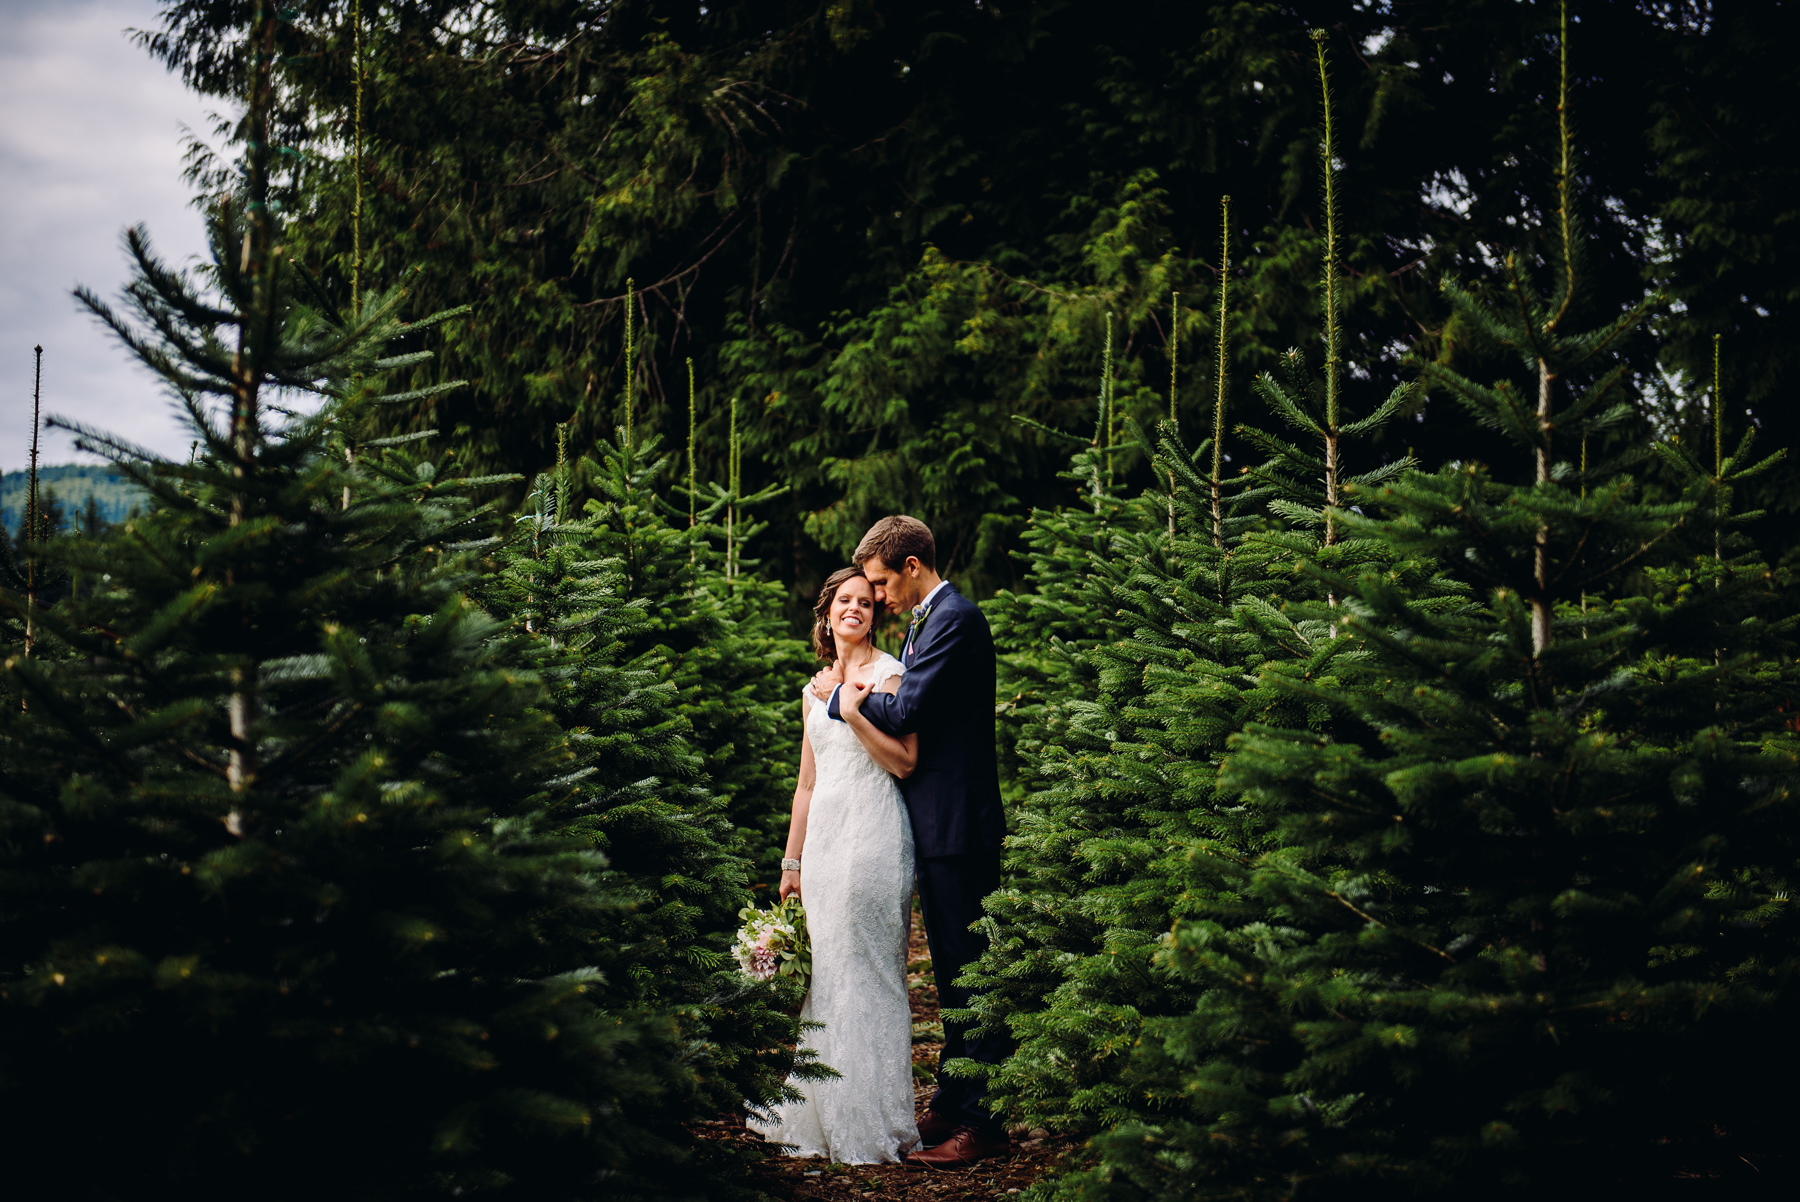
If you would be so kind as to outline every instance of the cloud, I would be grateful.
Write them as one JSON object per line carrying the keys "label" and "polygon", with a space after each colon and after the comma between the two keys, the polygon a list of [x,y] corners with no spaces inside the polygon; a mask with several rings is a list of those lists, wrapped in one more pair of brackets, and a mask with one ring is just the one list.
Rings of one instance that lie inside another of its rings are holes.
{"label": "cloud", "polygon": [[[126,28],[157,25],[157,0],[5,0],[0,6],[0,192],[0,388],[0,470],[23,470],[29,456],[33,344],[43,344],[43,410],[99,426],[171,456],[186,457],[189,439],[166,392],[69,295],[78,283],[111,300],[128,277],[121,232],[131,224],[145,223],[162,260],[179,265],[200,254],[205,244],[203,220],[181,178],[184,128],[208,136],[217,104],[196,96],[128,39]],[[41,461],[55,463],[81,460],[65,433],[48,431],[42,434]]]}

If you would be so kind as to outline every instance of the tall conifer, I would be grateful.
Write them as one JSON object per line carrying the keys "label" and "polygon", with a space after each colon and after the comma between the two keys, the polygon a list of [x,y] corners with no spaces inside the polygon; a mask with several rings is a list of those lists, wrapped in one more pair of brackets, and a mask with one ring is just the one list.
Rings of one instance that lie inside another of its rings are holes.
{"label": "tall conifer", "polygon": [[1341,512],[1345,532],[1403,558],[1436,561],[1469,589],[1466,603],[1430,602],[1382,570],[1324,576],[1338,603],[1318,609],[1366,648],[1346,688],[1298,675],[1265,673],[1265,681],[1330,719],[1330,734],[1281,722],[1250,725],[1221,767],[1220,788],[1271,823],[1279,846],[1258,856],[1220,845],[1196,845],[1181,882],[1198,904],[1174,929],[1158,963],[1196,993],[1194,1013],[1157,1032],[1182,1099],[1157,1121],[1099,1141],[1110,1172],[1085,1179],[1086,1197],[1290,1197],[1303,1188],[1496,1198],[1529,1190],[1640,1192],[1675,1174],[1673,1134],[1736,1113],[1724,1082],[1746,1047],[1779,1042],[1771,1004],[1794,967],[1767,866],[1793,862],[1792,807],[1800,755],[1778,712],[1783,662],[1767,628],[1748,620],[1765,576],[1752,564],[1733,588],[1639,587],[1640,573],[1700,515],[1695,503],[1649,503],[1617,463],[1574,466],[1579,450],[1626,423],[1616,351],[1641,307],[1581,331],[1581,234],[1565,143],[1559,218],[1544,265],[1508,257],[1498,304],[1446,285],[1465,327],[1515,357],[1524,377],[1484,386],[1443,368],[1435,378],[1513,451],[1350,494],[1388,514]]}
{"label": "tall conifer", "polygon": [[719,502],[699,513],[693,526],[654,490],[671,465],[650,435],[628,445],[621,427],[618,440],[595,447],[597,457],[540,476],[499,574],[481,590],[490,607],[530,631],[550,691],[546,704],[571,737],[581,794],[557,812],[565,828],[617,859],[621,886],[636,891],[636,907],[607,938],[630,950],[630,979],[643,998],[683,1006],[693,1022],[689,1035],[707,1049],[695,1062],[715,1109],[774,1098],[790,1070],[793,1032],[777,989],[744,986],[725,948],[767,858],[777,791],[788,785],[797,743],[788,704],[803,680],[797,640],[785,636],[777,587],[750,577],[730,583],[714,540]]}
{"label": "tall conifer", "polygon": [[677,486],[676,457],[663,451],[661,436],[640,431],[633,441],[601,441],[575,474],[590,495],[578,499],[582,516],[570,524],[570,533],[588,553],[616,566],[618,598],[641,608],[642,621],[621,646],[626,662],[651,670],[660,684],[673,690],[673,712],[687,723],[703,776],[745,838],[758,831],[765,867],[780,861],[776,824],[784,824],[799,756],[799,692],[811,665],[803,642],[791,634],[784,613],[785,589],[752,573],[757,561],[742,557],[742,544],[764,528],[747,517],[748,509],[783,491],[776,487],[745,496],[714,483],[703,487],[693,527]]}
{"label": "tall conifer", "polygon": [[[1341,386],[1334,173],[1328,89],[1321,160],[1328,196],[1320,307],[1327,313],[1326,384],[1321,388],[1260,378],[1256,388],[1281,418],[1322,440],[1319,453],[1241,426],[1236,454],[1227,451],[1230,218],[1221,250],[1213,437],[1191,451],[1171,425],[1162,431],[1156,456],[1159,477],[1172,481],[1171,495],[1120,509],[1130,522],[1110,530],[1103,546],[1063,548],[1034,572],[1038,610],[1068,609],[1093,623],[1090,639],[1066,652],[1059,699],[1040,708],[1059,723],[1033,746],[1032,782],[1010,850],[1013,880],[990,904],[1005,936],[983,962],[983,1014],[1021,1034],[1021,1053],[998,1072],[994,1094],[1024,1120],[1060,1128],[1138,1131],[1157,1122],[1181,1095],[1182,1083],[1158,1047],[1160,1023],[1193,1013],[1195,989],[1158,963],[1168,930],[1197,904],[1181,885],[1193,849],[1217,843],[1248,855],[1269,847],[1272,835],[1259,813],[1216,796],[1216,775],[1229,738],[1254,720],[1318,727],[1325,715],[1258,677],[1283,673],[1338,685],[1338,661],[1357,650],[1326,616],[1289,610],[1284,602],[1306,597],[1312,583],[1297,570],[1325,555],[1379,558],[1367,543],[1340,543],[1334,532],[1340,490],[1353,479],[1341,464],[1346,446],[1392,419],[1404,394],[1396,394],[1361,422],[1348,419]],[[1233,477],[1224,471],[1246,442],[1272,455],[1270,465]],[[1409,564],[1389,568],[1424,590],[1430,582]],[[1050,627],[1048,616],[1021,625],[1021,634]],[[1083,600],[1082,608],[1055,604],[1058,591]],[[1063,1186],[1079,1194],[1088,1174],[1077,1174]],[[1264,518],[1269,509],[1290,526],[1285,532]],[[1104,1157],[1090,1171],[1103,1177],[1110,1171]]]}
{"label": "tall conifer", "polygon": [[[258,19],[243,186],[213,209],[207,289],[156,261],[141,230],[131,232],[133,322],[90,295],[83,298],[184,403],[200,450],[189,464],[166,462],[92,429],[76,432],[151,496],[152,512],[101,538],[65,540],[46,550],[96,584],[40,616],[69,654],[5,662],[31,706],[0,713],[0,1091],[13,1139],[33,1153],[12,1167],[15,1187],[79,1198],[179,1193],[194,1197],[393,1197],[505,1187],[537,1197],[660,1197],[696,1193],[682,1120],[694,1112],[697,1056],[676,1007],[647,996],[632,978],[650,956],[596,936],[649,892],[627,857],[607,859],[552,824],[582,800],[582,753],[550,717],[526,648],[466,598],[483,521],[465,496],[477,484],[400,448],[370,444],[349,464],[332,450],[383,373],[418,359],[382,349],[403,332],[398,292],[371,298],[347,328],[295,299],[296,273],[267,194],[273,17]],[[298,391],[324,397],[319,416],[281,416],[273,402]]]}

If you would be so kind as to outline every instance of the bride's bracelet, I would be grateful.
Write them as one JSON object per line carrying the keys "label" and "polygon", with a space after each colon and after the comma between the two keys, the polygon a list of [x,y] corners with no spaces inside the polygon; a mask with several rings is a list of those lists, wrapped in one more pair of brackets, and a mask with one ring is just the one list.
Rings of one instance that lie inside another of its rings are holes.
{"label": "bride's bracelet", "polygon": [[789,871],[799,872],[801,869],[801,859],[789,857],[782,860],[781,867],[784,872]]}

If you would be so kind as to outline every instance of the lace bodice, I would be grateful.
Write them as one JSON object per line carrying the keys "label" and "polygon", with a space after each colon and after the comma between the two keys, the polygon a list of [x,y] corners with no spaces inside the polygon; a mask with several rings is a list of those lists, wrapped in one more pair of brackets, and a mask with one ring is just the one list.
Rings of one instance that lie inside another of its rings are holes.
{"label": "lace bodice", "polygon": [[[874,761],[848,723],[830,718],[827,704],[813,699],[808,707],[806,729],[813,749],[816,773],[814,814],[809,823],[807,843],[809,852],[816,832],[812,823],[822,816],[855,824],[859,817],[866,817],[861,806],[849,805],[830,807],[827,815],[819,815],[816,798],[822,793],[832,796],[860,797],[897,788],[893,777]],[[868,687],[876,688],[892,677],[903,674],[905,668],[893,656],[883,653],[874,666]],[[802,694],[810,698],[810,688]]]}

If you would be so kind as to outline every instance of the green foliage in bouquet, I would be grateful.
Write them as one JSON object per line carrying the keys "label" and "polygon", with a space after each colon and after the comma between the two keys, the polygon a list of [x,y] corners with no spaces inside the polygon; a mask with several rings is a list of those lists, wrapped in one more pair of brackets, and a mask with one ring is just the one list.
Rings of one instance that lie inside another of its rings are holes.
{"label": "green foliage in bouquet", "polygon": [[742,974],[759,981],[783,977],[792,978],[801,993],[809,984],[812,972],[812,952],[805,911],[798,895],[789,895],[765,911],[752,906],[739,910],[738,915],[742,923],[732,949]]}

